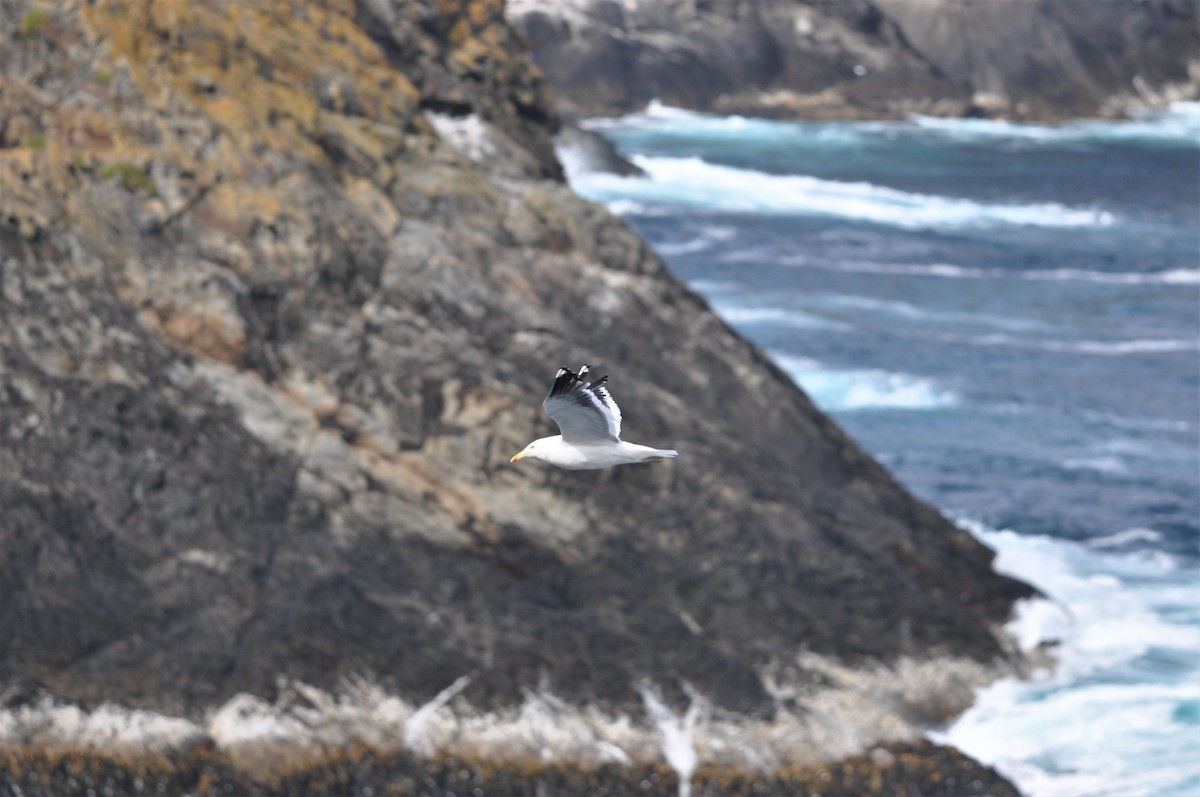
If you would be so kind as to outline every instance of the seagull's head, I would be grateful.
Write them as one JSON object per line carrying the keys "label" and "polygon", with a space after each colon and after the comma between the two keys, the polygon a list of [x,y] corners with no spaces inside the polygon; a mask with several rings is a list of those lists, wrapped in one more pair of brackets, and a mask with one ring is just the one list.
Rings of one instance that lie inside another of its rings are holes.
{"label": "seagull's head", "polygon": [[533,441],[526,446],[523,450],[512,457],[510,461],[515,463],[528,457],[536,459],[540,458],[538,455],[538,445],[540,441]]}
{"label": "seagull's head", "polygon": [[530,443],[520,452],[512,457],[510,461],[514,463],[526,458],[536,459],[549,462],[552,455],[553,444],[554,438],[540,438]]}

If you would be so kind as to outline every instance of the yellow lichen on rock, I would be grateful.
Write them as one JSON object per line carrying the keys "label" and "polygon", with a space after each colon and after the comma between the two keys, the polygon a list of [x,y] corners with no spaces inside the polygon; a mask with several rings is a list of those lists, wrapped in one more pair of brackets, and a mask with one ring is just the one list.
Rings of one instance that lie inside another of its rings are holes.
{"label": "yellow lichen on rock", "polygon": [[[404,75],[392,69],[376,43],[346,15],[353,9],[313,5],[300,10],[285,2],[266,2],[249,5],[189,4],[159,0],[135,6],[124,2],[103,3],[83,9],[81,15],[90,36],[109,40],[113,57],[128,64],[135,80],[149,95],[163,85],[189,99],[235,142],[263,141],[309,159],[321,159],[321,150],[313,141],[324,98],[334,111],[402,127],[410,125],[420,95]],[[321,97],[324,86],[334,86],[325,94],[341,96],[341,100]]]}

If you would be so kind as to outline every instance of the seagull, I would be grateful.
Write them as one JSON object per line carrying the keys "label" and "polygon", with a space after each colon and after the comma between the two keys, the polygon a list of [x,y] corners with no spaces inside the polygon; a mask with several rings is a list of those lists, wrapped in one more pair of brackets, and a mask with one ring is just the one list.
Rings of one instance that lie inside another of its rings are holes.
{"label": "seagull", "polygon": [[679,456],[676,450],[657,449],[620,440],[622,413],[605,385],[608,375],[589,382],[587,377],[590,367],[584,364],[577,374],[565,367],[560,367],[542,407],[560,428],[561,434],[533,441],[511,459],[514,463],[526,458],[538,459],[561,468],[573,470],[599,469],[617,465],[656,461]]}

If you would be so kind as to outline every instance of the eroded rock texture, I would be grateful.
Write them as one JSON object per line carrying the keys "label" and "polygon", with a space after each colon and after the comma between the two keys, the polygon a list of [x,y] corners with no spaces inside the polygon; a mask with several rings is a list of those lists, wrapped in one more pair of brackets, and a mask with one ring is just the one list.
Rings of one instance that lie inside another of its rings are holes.
{"label": "eroded rock texture", "polygon": [[[566,188],[550,142],[557,123],[548,92],[494,0],[270,2],[64,2],[45,12],[30,3],[0,0],[0,681],[90,705],[105,701],[197,718],[240,691],[272,698],[282,678],[335,691],[346,678],[367,678],[419,704],[465,673],[473,677],[461,699],[481,708],[514,705],[535,686],[572,703],[641,712],[636,686],[646,678],[677,696],[685,682],[720,708],[765,717],[778,707],[763,677],[801,690],[815,678],[796,658],[802,650],[852,664],[965,657],[991,666],[1009,655],[994,631],[1029,588],[991,572],[992,553],[903,490],[772,365],[672,276],[629,227]],[[586,362],[609,374],[631,439],[681,450],[675,462],[577,474],[508,459],[531,438],[552,432],[539,404],[556,366]]]}
{"label": "eroded rock texture", "polygon": [[527,39],[564,112],[575,117],[620,114],[640,109],[652,100],[696,110],[785,117],[850,118],[894,117],[914,113],[1059,120],[1082,116],[1119,115],[1132,109],[1200,96],[1200,19],[1191,0],[1155,0],[1143,3],[1078,0],[846,0],[840,2],[771,0],[510,0],[509,15]]}

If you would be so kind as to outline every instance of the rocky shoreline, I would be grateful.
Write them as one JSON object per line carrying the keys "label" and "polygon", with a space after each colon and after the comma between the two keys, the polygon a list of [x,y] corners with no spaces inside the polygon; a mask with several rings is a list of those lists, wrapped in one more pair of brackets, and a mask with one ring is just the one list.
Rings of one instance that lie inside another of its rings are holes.
{"label": "rocky shoreline", "polygon": [[1055,122],[1081,117],[1120,118],[1145,109],[1200,97],[1200,24],[1195,3],[1182,0],[1137,3],[1082,0],[964,2],[960,0],[850,0],[836,3],[745,0],[553,0],[510,0],[508,17],[529,42],[532,57],[544,72],[561,112],[569,118],[621,115],[642,109],[651,101],[703,112],[779,118],[828,119],[899,119],[913,114]]}
{"label": "rocky shoreline", "polygon": [[[616,770],[610,791],[640,788],[674,753],[668,738],[694,718],[689,749],[708,793],[730,793],[796,767],[876,767],[866,784],[950,776],[970,763],[920,741],[925,729],[964,709],[976,687],[1029,666],[1002,627],[1032,588],[992,571],[993,552],[898,484],[764,356],[715,316],[622,221],[571,193],[553,149],[559,111],[497,0],[329,0],[320,3],[0,2],[0,481],[0,739],[6,776],[26,794],[137,789],[139,750],[167,789],[266,789],[242,778],[282,756],[315,784],[351,782],[360,752],[364,779],[470,757],[500,793],[522,793],[518,773],[534,759],[548,781]],[[508,458],[549,425],[538,406],[556,366],[586,362],[605,370],[638,438],[680,448],[679,461],[596,474],[513,467]]]}

